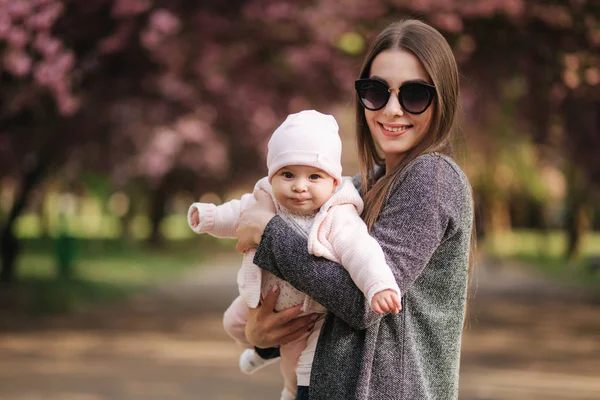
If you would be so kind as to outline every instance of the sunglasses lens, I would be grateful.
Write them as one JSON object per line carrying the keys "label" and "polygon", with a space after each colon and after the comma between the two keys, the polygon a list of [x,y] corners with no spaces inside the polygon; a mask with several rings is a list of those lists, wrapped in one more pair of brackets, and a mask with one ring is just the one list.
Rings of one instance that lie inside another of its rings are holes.
{"label": "sunglasses lens", "polygon": [[372,110],[377,110],[383,108],[386,104],[389,98],[389,94],[388,89],[383,83],[375,81],[369,81],[361,84],[357,91],[362,104],[366,108]]}
{"label": "sunglasses lens", "polygon": [[431,99],[431,93],[425,85],[418,83],[410,83],[402,86],[401,94],[403,106],[405,110],[411,113],[419,113],[423,112],[427,108],[430,103]]}

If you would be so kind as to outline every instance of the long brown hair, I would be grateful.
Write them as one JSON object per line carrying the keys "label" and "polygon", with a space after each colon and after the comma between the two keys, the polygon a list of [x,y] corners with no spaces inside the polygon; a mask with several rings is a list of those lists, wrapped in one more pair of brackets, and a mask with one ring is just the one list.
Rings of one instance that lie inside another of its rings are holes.
{"label": "long brown hair", "polygon": [[[361,183],[364,205],[362,216],[370,231],[376,222],[394,184],[404,168],[419,156],[428,153],[435,152],[453,156],[452,137],[455,131],[460,110],[459,93],[459,75],[456,61],[451,48],[439,31],[425,23],[415,19],[407,19],[392,24],[382,31],[372,44],[366,56],[360,72],[360,78],[368,78],[373,60],[383,51],[396,49],[410,52],[420,61],[436,89],[436,95],[432,103],[433,113],[429,127],[421,142],[407,152],[400,163],[380,178],[376,180],[374,166],[385,166],[385,159],[379,154],[367,123],[363,107],[356,100],[356,115],[357,131],[356,136],[362,179]],[[476,245],[475,226],[473,221],[468,271],[470,279]]]}
{"label": "long brown hair", "polygon": [[433,115],[428,130],[420,143],[408,152],[400,163],[391,171],[386,171],[386,175],[379,179],[375,180],[374,165],[384,166],[385,161],[378,152],[366,120],[363,107],[356,101],[357,144],[362,176],[362,191],[365,204],[363,217],[370,230],[374,225],[385,202],[392,186],[401,172],[409,163],[422,154],[436,152],[451,155],[452,151],[451,138],[459,111],[459,77],[456,62],[451,49],[444,37],[434,28],[418,20],[404,20],[393,24],[380,33],[368,51],[360,73],[360,79],[369,77],[372,62],[379,53],[386,50],[397,49],[411,52],[417,57],[430,77],[437,93],[432,103]]}

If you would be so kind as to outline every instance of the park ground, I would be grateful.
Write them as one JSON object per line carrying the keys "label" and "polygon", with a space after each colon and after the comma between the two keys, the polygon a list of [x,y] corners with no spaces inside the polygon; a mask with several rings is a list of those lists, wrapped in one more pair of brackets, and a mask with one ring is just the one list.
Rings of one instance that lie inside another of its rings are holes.
{"label": "park ground", "polygon": [[[237,362],[240,350],[224,333],[221,323],[222,313],[236,294],[235,275],[241,258],[234,254],[224,254],[212,258],[178,279],[120,303],[93,307],[74,314],[41,318],[13,315],[0,319],[0,398],[4,400],[144,400],[163,399],[184,400],[199,399],[236,400],[277,399],[281,384],[278,368],[275,364],[249,377],[239,372]],[[484,260],[477,267],[474,277],[475,295],[471,303],[470,324],[464,335],[460,385],[460,400],[600,400],[600,302],[596,296],[575,287],[550,282],[517,264]]]}

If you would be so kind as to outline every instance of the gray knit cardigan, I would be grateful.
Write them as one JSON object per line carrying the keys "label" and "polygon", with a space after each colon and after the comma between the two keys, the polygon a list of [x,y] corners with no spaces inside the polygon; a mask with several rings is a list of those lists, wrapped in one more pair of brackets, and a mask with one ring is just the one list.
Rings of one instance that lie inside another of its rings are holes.
{"label": "gray knit cardigan", "polygon": [[371,233],[381,245],[402,292],[402,311],[398,314],[379,315],[373,312],[345,269],[338,264],[306,253],[307,242],[279,217],[274,217],[267,226],[254,259],[255,264],[287,281],[316,300],[329,310],[318,341],[310,380],[310,400],[389,400],[393,399],[412,400],[457,399],[461,340],[467,291],[467,272],[473,212],[470,185],[462,170],[448,157],[433,153],[420,156],[405,169],[394,186]]}

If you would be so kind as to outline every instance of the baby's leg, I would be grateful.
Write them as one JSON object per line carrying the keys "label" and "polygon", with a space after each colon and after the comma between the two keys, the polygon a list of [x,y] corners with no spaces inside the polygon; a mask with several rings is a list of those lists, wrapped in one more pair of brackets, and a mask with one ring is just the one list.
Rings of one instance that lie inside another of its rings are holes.
{"label": "baby's leg", "polygon": [[306,340],[306,346],[300,355],[298,360],[298,364],[296,368],[297,380],[297,386],[310,386],[310,375],[316,347],[319,335],[324,321],[321,318],[315,325],[315,326]]}
{"label": "baby's leg", "polygon": [[275,362],[279,359],[279,355],[275,351],[270,354],[266,349],[259,353],[247,340],[245,334],[245,327],[247,322],[248,312],[248,307],[242,298],[238,296],[224,313],[223,324],[226,332],[235,340],[243,346],[248,348],[241,354],[239,362],[240,370],[246,374],[252,374],[266,366]]}
{"label": "baby's leg", "polygon": [[296,398],[296,394],[291,392],[285,387],[284,387],[281,394],[280,399],[281,400],[295,400]]}
{"label": "baby's leg", "polygon": [[246,338],[245,330],[248,314],[248,306],[240,296],[238,296],[224,313],[223,320],[223,325],[227,333],[235,340],[246,347],[252,347]]}
{"label": "baby's leg", "polygon": [[306,347],[308,337],[305,336],[295,341],[284,345],[280,347],[281,360],[280,363],[280,367],[284,380],[284,384],[285,390],[295,395],[297,390],[297,385],[296,370],[300,356]]}

